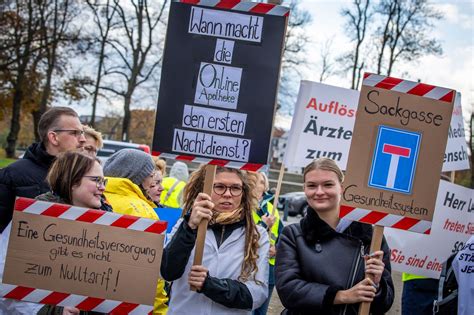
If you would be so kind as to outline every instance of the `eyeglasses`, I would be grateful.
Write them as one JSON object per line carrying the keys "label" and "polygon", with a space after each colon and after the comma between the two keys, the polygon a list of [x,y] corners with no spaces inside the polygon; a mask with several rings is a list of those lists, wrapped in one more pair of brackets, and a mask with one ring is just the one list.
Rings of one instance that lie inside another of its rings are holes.
{"label": "eyeglasses", "polygon": [[99,176],[82,176],[88,178],[89,178],[96,183],[96,187],[98,188],[102,187],[100,186],[106,187],[108,180],[109,179]]}
{"label": "eyeglasses", "polygon": [[243,190],[242,186],[238,185],[234,185],[228,186],[221,184],[214,184],[213,187],[213,191],[218,195],[223,195],[225,194],[228,189],[233,197],[237,197],[241,195]]}
{"label": "eyeglasses", "polygon": [[84,135],[84,131],[83,130],[71,129],[57,129],[52,131],[56,133],[61,132],[69,132],[69,134],[74,136],[78,138]]}

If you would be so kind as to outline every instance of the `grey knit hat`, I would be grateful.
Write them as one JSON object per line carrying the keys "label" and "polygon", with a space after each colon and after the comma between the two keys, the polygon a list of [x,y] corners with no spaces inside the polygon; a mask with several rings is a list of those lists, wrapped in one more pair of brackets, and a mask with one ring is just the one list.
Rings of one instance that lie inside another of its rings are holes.
{"label": "grey knit hat", "polygon": [[134,149],[122,149],[110,156],[105,163],[103,170],[105,176],[111,177],[128,178],[134,183],[138,185],[142,184],[146,177],[153,173],[155,166],[153,159],[150,155],[140,150]]}

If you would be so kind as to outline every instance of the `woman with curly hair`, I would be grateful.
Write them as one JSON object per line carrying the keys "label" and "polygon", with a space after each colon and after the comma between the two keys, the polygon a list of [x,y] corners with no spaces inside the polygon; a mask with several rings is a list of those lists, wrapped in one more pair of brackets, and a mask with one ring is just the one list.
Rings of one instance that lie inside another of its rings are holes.
{"label": "woman with curly hair", "polygon": [[[246,173],[236,169],[217,167],[211,195],[202,193],[206,170],[205,166],[201,166],[196,172],[192,174],[184,192],[184,208],[189,212],[174,226],[169,242],[164,249],[161,267],[161,274],[165,280],[172,281],[169,308],[169,314],[249,314],[264,302],[268,294],[268,260],[269,242],[265,229],[255,225],[252,216],[252,210],[256,205],[255,197],[251,192]],[[197,228],[202,220],[210,220],[205,239],[202,265],[193,265],[194,250],[197,234]],[[197,289],[191,292],[190,286]]]}

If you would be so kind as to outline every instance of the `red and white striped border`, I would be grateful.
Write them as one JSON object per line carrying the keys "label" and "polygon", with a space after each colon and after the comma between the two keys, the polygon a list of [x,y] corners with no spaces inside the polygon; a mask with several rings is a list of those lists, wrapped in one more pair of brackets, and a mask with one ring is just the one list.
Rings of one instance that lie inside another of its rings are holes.
{"label": "red and white striped border", "polygon": [[425,234],[430,234],[432,222],[424,220],[417,219],[386,213],[347,206],[340,206],[340,218],[344,218],[355,221],[376,225],[395,228]]}
{"label": "red and white striped border", "polygon": [[[117,227],[146,232],[161,234],[166,231],[167,226],[167,222],[108,212],[103,211],[41,201],[20,197],[16,199],[14,210],[29,213],[77,221]],[[114,314],[152,314],[153,306],[84,296],[41,289],[38,289],[15,285],[0,283],[0,296],[7,298],[43,304],[50,304],[62,306],[74,306],[80,310],[91,311]]]}
{"label": "red and white striped border", "polygon": [[244,163],[232,161],[199,157],[187,155],[181,155],[175,154],[165,153],[154,151],[152,153],[153,156],[158,156],[163,158],[167,158],[176,160],[206,164],[216,165],[219,166],[233,168],[250,171],[257,172],[263,170],[265,164],[251,163]]}
{"label": "red and white striped border", "polygon": [[257,3],[238,0],[172,0],[177,2],[190,4],[218,8],[223,9],[227,9],[244,12],[273,15],[280,16],[288,16],[290,11],[287,7],[272,4],[262,3]]}
{"label": "red and white striped border", "polygon": [[42,215],[64,219],[104,225],[117,227],[160,234],[167,230],[167,221],[157,221],[150,219],[104,211],[72,206],[70,205],[58,204],[20,197],[16,199],[14,210],[29,213]]}
{"label": "red and white striped border", "polygon": [[442,101],[450,103],[454,100],[455,94],[455,90],[435,86],[406,80],[369,73],[364,73],[363,85],[385,89],[413,95],[416,95],[428,98]]}
{"label": "red and white striped border", "polygon": [[0,284],[0,296],[7,298],[43,304],[49,304],[63,306],[74,306],[80,310],[91,311],[114,314],[128,314],[133,315],[152,314],[153,306],[149,305],[144,305],[90,297],[72,294],[51,291],[7,284]]}

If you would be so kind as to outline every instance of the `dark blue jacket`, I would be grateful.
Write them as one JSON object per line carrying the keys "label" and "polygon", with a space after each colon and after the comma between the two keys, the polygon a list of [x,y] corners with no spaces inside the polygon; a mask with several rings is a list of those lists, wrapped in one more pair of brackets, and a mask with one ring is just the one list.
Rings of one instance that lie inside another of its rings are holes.
{"label": "dark blue jacket", "polygon": [[45,179],[49,168],[54,160],[55,157],[47,153],[43,143],[33,143],[27,150],[23,158],[11,164],[7,167],[0,170],[0,231],[1,233],[12,219],[14,202],[16,196],[32,198],[49,191],[49,187]]}

